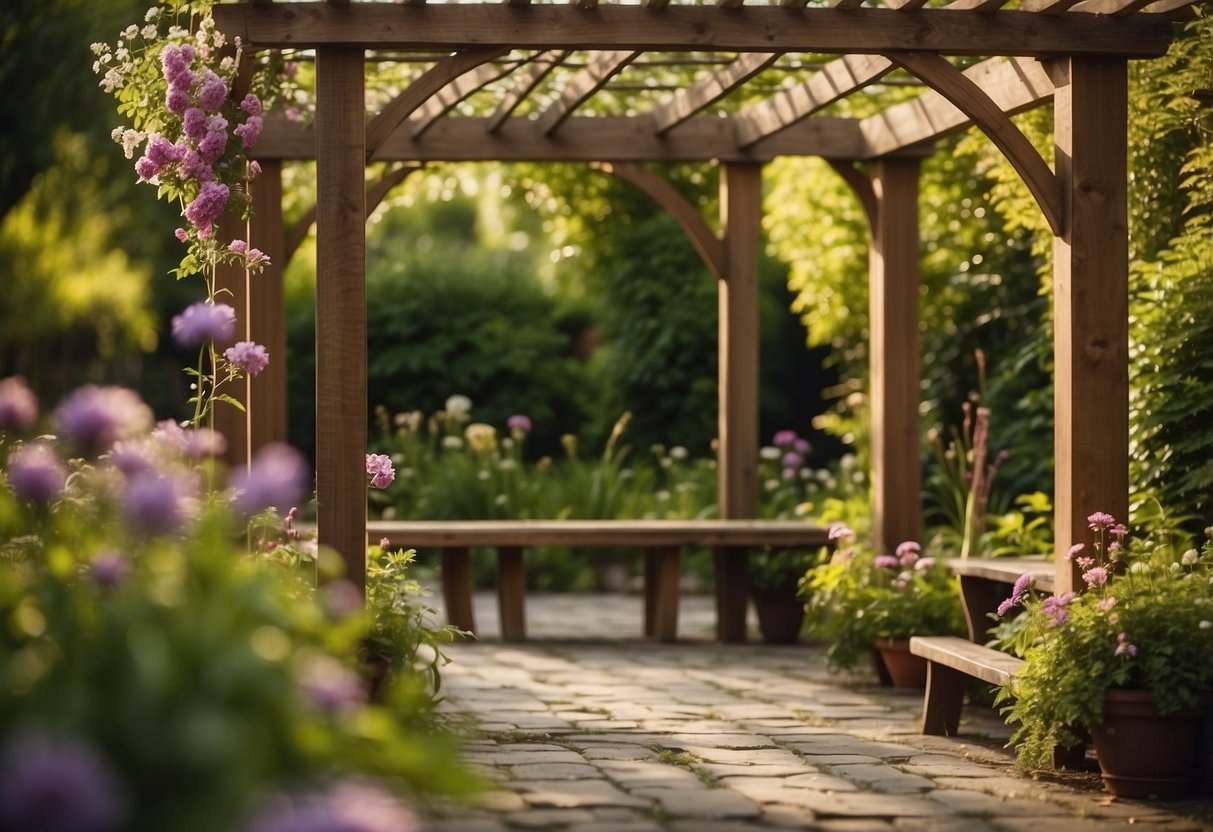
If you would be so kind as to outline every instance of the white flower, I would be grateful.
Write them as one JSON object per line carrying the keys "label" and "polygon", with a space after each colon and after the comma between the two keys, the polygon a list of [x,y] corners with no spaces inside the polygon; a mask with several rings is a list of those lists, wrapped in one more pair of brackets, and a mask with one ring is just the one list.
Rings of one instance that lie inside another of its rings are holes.
{"label": "white flower", "polygon": [[1207,630],[1213,627],[1213,623],[1208,620],[1201,620],[1198,625],[1199,629],[1203,630]]}
{"label": "white flower", "polygon": [[1186,566],[1194,565],[1198,561],[1199,555],[1195,549],[1189,549],[1183,553],[1181,560],[1182,564]]}
{"label": "white flower", "polygon": [[442,441],[442,446],[444,450],[460,450],[463,446],[463,441],[461,437],[455,436],[445,436]]}
{"label": "white flower", "polygon": [[777,460],[781,458],[782,454],[780,450],[772,446],[765,446],[760,449],[760,457],[765,460]]}
{"label": "white flower", "polygon": [[158,36],[158,28],[154,25],[147,25],[142,30],[140,34],[143,39],[148,41],[153,40]]}
{"label": "white flower", "polygon": [[686,448],[682,446],[674,446],[669,450],[670,457],[676,460],[682,460],[687,458],[688,452]]}
{"label": "white flower", "polygon": [[133,39],[139,35],[139,27],[133,24],[130,24],[122,31],[122,37],[126,39]]}
{"label": "white flower", "polygon": [[479,471],[477,475],[479,480],[487,480],[491,477],[489,471],[483,469]]}
{"label": "white flower", "polygon": [[472,402],[468,397],[460,394],[449,396],[445,403],[445,410],[453,416],[466,416],[470,411],[472,407]]}
{"label": "white flower", "polygon": [[500,470],[506,471],[515,469],[517,466],[516,462],[511,458],[504,458],[499,461],[498,466]]}
{"label": "white flower", "polygon": [[145,22],[151,22],[158,19],[160,14],[160,10],[158,6],[150,7],[145,15]]}
{"label": "white flower", "polygon": [[1130,572],[1136,574],[1143,574],[1150,571],[1150,564],[1144,561],[1135,561],[1130,567]]}
{"label": "white flower", "polygon": [[655,498],[660,502],[666,502],[670,499],[671,495],[669,491],[665,490],[660,490],[655,494]]}
{"label": "white flower", "polygon": [[1181,572],[1182,568],[1181,564],[1177,563],[1171,563],[1169,568],[1172,574],[1178,574]]}

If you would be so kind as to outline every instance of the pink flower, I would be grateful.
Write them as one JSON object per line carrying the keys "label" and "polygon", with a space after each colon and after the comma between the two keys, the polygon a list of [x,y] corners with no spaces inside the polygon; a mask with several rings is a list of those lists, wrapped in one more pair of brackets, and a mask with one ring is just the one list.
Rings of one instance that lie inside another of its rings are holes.
{"label": "pink flower", "polygon": [[308,465],[303,455],[286,444],[270,443],[256,453],[247,469],[241,468],[232,474],[229,483],[236,491],[232,504],[247,516],[270,506],[293,506],[301,499],[307,486],[308,476]]}
{"label": "pink flower", "polygon": [[227,121],[221,116],[215,115],[209,120],[206,133],[198,146],[198,153],[204,161],[212,164],[222,156],[226,148],[228,139],[227,130]]}
{"label": "pink flower", "polygon": [[1116,524],[1116,520],[1112,515],[1102,512],[1095,512],[1087,517],[1091,529],[1097,531],[1101,529],[1111,528]]}
{"label": "pink flower", "polygon": [[1077,595],[1073,592],[1068,592],[1060,596],[1048,596],[1041,605],[1041,610],[1052,619],[1052,626],[1060,626],[1068,620],[1068,606]]}
{"label": "pink flower", "polygon": [[36,420],[38,413],[37,398],[24,379],[18,375],[0,380],[0,430],[24,430],[32,426]]}
{"label": "pink flower", "polygon": [[1101,567],[1095,567],[1085,572],[1082,577],[1089,587],[1103,586],[1107,582],[1108,578],[1107,570]]}
{"label": "pink flower", "polygon": [[915,541],[904,541],[897,546],[896,553],[902,566],[913,566],[918,559],[921,548],[920,544]]}
{"label": "pink flower", "polygon": [[777,432],[773,437],[772,442],[776,447],[785,448],[791,448],[795,446],[798,436],[796,432],[789,429],[785,429]]}
{"label": "pink flower", "polygon": [[230,341],[235,334],[236,320],[235,310],[227,304],[211,304],[204,301],[200,301],[188,307],[180,314],[173,318],[171,326],[174,339],[179,345],[187,347],[197,345],[208,340],[218,343]]}
{"label": "pink flower", "polygon": [[1034,579],[1031,573],[1025,573],[1018,578],[1014,584],[1011,596],[1002,602],[997,609],[997,615],[1001,617],[1005,616],[1013,607],[1022,603],[1024,597],[1033,584]]}
{"label": "pink flower", "polygon": [[880,555],[875,557],[873,564],[878,568],[891,568],[895,569],[900,568],[901,564],[900,560],[896,557],[891,555]]}
{"label": "pink flower", "polygon": [[207,182],[203,186],[198,195],[185,209],[185,216],[192,224],[196,226],[204,237],[209,237],[212,225],[222,214],[226,206],[230,193],[227,186],[216,182]]}
{"label": "pink flower", "polygon": [[1102,611],[1109,611],[1116,605],[1116,599],[1114,596],[1110,596],[1097,601],[1097,607]]}
{"label": "pink flower", "polygon": [[269,361],[268,354],[265,347],[250,341],[240,341],[225,351],[224,356],[231,365],[242,370],[252,376],[259,374],[268,366]]}
{"label": "pink flower", "polygon": [[1067,560],[1071,560],[1086,547],[1084,543],[1078,543],[1071,546],[1065,556]]}
{"label": "pink flower", "polygon": [[248,93],[241,102],[240,108],[249,115],[258,117],[262,115],[262,104],[256,94]]}
{"label": "pink flower", "polygon": [[212,167],[207,163],[192,149],[188,149],[182,161],[181,173],[183,177],[195,179],[203,183],[213,181],[214,175]]}
{"label": "pink flower", "polygon": [[366,472],[372,476],[371,485],[381,489],[387,488],[394,480],[395,472],[390,457],[384,454],[366,454]]}
{"label": "pink flower", "polygon": [[843,524],[836,523],[830,526],[828,534],[828,539],[832,541],[842,539],[850,539],[855,537],[855,532]]}
{"label": "pink flower", "polygon": [[524,434],[529,433],[532,429],[532,421],[525,415],[518,414],[510,416],[507,420],[507,427],[512,433],[518,432]]}
{"label": "pink flower", "polygon": [[1114,654],[1119,657],[1134,658],[1138,653],[1138,647],[1129,643],[1127,634],[1121,631],[1116,638],[1118,643]]}
{"label": "pink flower", "polygon": [[253,160],[248,163],[248,174],[250,179],[254,179],[262,173],[262,168],[259,162],[255,160]]}
{"label": "pink flower", "polygon": [[160,168],[151,160],[147,156],[142,156],[136,161],[135,168],[137,175],[144,181],[149,181],[159,174]]}
{"label": "pink flower", "polygon": [[184,228],[177,228],[174,233],[174,234],[179,241],[183,243],[187,241],[188,237],[188,234]]}
{"label": "pink flower", "polygon": [[246,252],[248,247],[246,242],[242,240],[234,240],[229,244],[228,249],[233,252],[242,254]]}
{"label": "pink flower", "polygon": [[191,139],[195,141],[200,141],[205,135],[207,131],[208,121],[208,117],[204,111],[195,107],[191,107],[185,111],[183,118],[183,129],[186,135]]}
{"label": "pink flower", "polygon": [[1091,557],[1079,557],[1075,559],[1076,564],[1081,568],[1085,570],[1090,569],[1095,563],[1095,559]]}
{"label": "pink flower", "polygon": [[934,567],[936,560],[934,557],[923,557],[913,564],[915,571],[926,571]]}
{"label": "pink flower", "polygon": [[163,136],[153,133],[149,138],[146,147],[145,156],[160,168],[181,161],[184,156],[185,148],[178,146]]}
{"label": "pink flower", "polygon": [[177,87],[170,87],[166,96],[166,106],[172,113],[181,114],[188,108],[189,102],[189,96],[187,90]]}
{"label": "pink flower", "polygon": [[18,498],[44,504],[60,494],[65,486],[67,473],[55,452],[47,445],[38,443],[23,446],[11,454],[7,474],[10,486]]}

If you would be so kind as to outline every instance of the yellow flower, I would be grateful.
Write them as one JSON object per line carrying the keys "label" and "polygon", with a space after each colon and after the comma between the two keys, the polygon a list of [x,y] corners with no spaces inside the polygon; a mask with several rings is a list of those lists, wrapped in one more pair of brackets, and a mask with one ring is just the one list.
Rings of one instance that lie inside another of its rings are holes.
{"label": "yellow flower", "polygon": [[465,435],[469,448],[476,453],[494,453],[497,449],[497,438],[496,429],[491,425],[484,423],[471,423],[465,430]]}

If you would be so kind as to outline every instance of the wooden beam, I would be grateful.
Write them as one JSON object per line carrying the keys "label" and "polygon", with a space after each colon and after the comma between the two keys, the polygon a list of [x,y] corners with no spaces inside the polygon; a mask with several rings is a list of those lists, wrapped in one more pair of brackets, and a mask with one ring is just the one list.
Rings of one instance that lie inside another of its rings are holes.
{"label": "wooden beam", "polygon": [[875,544],[882,553],[892,553],[902,541],[919,539],[921,514],[921,481],[918,419],[920,379],[918,329],[919,261],[918,218],[918,160],[881,159],[874,163],[872,183],[877,200],[876,225],[869,250],[871,426]]}
{"label": "wooden beam", "polygon": [[262,173],[249,185],[254,208],[249,221],[249,246],[259,248],[270,259],[262,271],[249,279],[249,339],[266,347],[270,360],[264,371],[249,380],[249,436],[250,454],[273,442],[286,442],[288,421],[286,316],[283,283],[284,271],[287,260],[282,209],[282,162],[277,160],[262,162]]}
{"label": "wooden beam", "polygon": [[991,12],[996,11],[1009,2],[1009,0],[953,0],[943,8],[955,11],[961,11],[970,10],[978,12]]}
{"label": "wooden beam", "polygon": [[[1118,17],[1133,14],[1150,5],[1154,0],[1081,0],[1070,9],[1074,12],[1111,15]],[[1191,0],[1196,3],[1199,0]]]}
{"label": "wooden beam", "polygon": [[892,69],[893,63],[885,57],[868,55],[847,56],[831,61],[801,85],[779,93],[764,101],[741,110],[734,118],[737,128],[738,142],[743,148],[759,141],[809,116],[814,112],[878,79]]}
{"label": "wooden beam", "polygon": [[973,79],[954,67],[941,56],[922,53],[888,53],[891,59],[924,81],[969,116],[1001,151],[1023,179],[1055,233],[1060,233],[1063,221],[1061,209],[1058,203],[1057,180],[1052,171],[1036,149],[1001,108]]}
{"label": "wooden beam", "polygon": [[496,131],[501,125],[546,77],[554,69],[567,58],[570,53],[566,51],[546,51],[533,56],[529,67],[519,74],[513,87],[502,96],[495,111],[488,119],[487,128],[489,132]]}
{"label": "wooden beam", "polygon": [[[508,119],[496,132],[489,133],[487,118],[449,118],[440,120],[419,140],[414,140],[404,131],[398,131],[380,148],[379,158],[385,161],[597,161],[608,159],[623,161],[700,161],[711,158],[726,161],[766,161],[779,155],[809,155],[847,159],[864,158],[866,147],[855,120],[824,117],[809,118],[745,149],[738,146],[731,121],[710,117],[695,117],[661,137],[654,134],[649,117],[571,117],[553,138],[542,135],[533,121],[521,118]],[[315,155],[315,135],[310,129],[271,114],[253,154],[260,159],[312,159]]]}
{"label": "wooden beam", "polygon": [[857,168],[855,162],[848,160],[826,160],[831,167],[844,181],[848,185],[863,209],[870,233],[874,235],[877,229],[878,213],[878,204],[874,188],[870,177],[865,173]]}
{"label": "wooden beam", "polygon": [[1044,14],[1060,14],[1066,11],[1079,2],[1079,0],[1021,0],[1020,7],[1021,10]]}
{"label": "wooden beam", "polygon": [[378,153],[383,144],[405,119],[426,103],[433,95],[465,73],[504,54],[509,50],[497,48],[470,49],[441,59],[414,81],[399,95],[394,98],[370,122],[366,128],[367,161],[374,161],[380,158]]}
{"label": "wooden beam", "polygon": [[984,55],[1116,54],[1132,57],[1156,56],[1164,53],[1171,39],[1170,22],[1161,16],[1137,15],[1122,19],[1084,15],[1047,15],[1017,11],[965,16],[946,9],[925,8],[909,13],[886,8],[808,8],[794,12],[773,5],[726,9],[686,4],[672,5],[656,14],[646,7],[613,3],[588,12],[563,4],[521,6],[444,3],[415,7],[378,3],[355,3],[341,10],[320,2],[277,2],[270,5],[216,4],[213,14],[218,30],[255,48],[301,49],[325,45],[341,45],[371,49],[587,49],[692,51],[701,50],[869,54],[911,49],[935,54]]}
{"label": "wooden beam", "polygon": [[670,100],[654,108],[653,119],[658,134],[665,133],[725,96],[776,61],[780,57],[778,53],[771,54],[754,52],[742,54],[723,69],[709,74],[675,93]]}
{"label": "wooden beam", "polygon": [[408,120],[409,133],[414,138],[418,138],[439,119],[468,97],[489,84],[510,74],[517,65],[501,66],[486,63],[464,73],[440,89],[421,106]]}
{"label": "wooden beam", "polygon": [[864,0],[828,0],[828,7],[836,9],[855,9],[861,7],[863,4]]}
{"label": "wooden beam", "polygon": [[317,523],[319,544],[336,550],[346,563],[346,577],[360,589],[365,590],[367,483],[365,467],[367,432],[365,236],[365,208],[364,173],[366,158],[363,52],[358,49],[329,47],[317,50],[316,64],[317,242],[316,291],[316,432]]}
{"label": "wooden beam", "polygon": [[[758,271],[761,252],[762,168],[759,164],[722,164],[720,179],[720,200],[726,270],[724,279],[718,281],[718,494],[719,516],[723,519],[753,518],[757,514],[758,404],[759,355],[758,350]],[[747,561],[742,552],[719,549],[714,553],[718,637],[725,642],[744,642],[748,587]]]}
{"label": "wooden beam", "polygon": [[[954,131],[971,126],[971,119],[943,95],[933,90],[914,99],[892,106],[878,114],[863,120],[859,126],[867,146],[863,158],[874,158],[934,141]],[[967,69],[964,74],[986,93],[1003,113],[1014,114],[1048,100],[1053,92],[1053,84],[1039,63],[1032,59],[1014,58],[1008,59],[992,58]]]}
{"label": "wooden beam", "polygon": [[641,189],[663,208],[679,224],[714,277],[718,279],[725,277],[727,267],[721,241],[707,224],[696,207],[692,204],[665,179],[651,170],[633,162],[608,162],[595,165],[598,169],[616,176]]}
{"label": "wooden beam", "polygon": [[639,53],[634,51],[622,50],[613,50],[600,53],[593,57],[585,68],[570,79],[556,101],[540,114],[536,122],[541,133],[546,136],[551,136],[572,114],[576,108],[606,84],[616,74],[624,69]]}
{"label": "wooden beam", "polygon": [[1085,518],[1095,511],[1108,512],[1124,523],[1128,518],[1128,378],[1127,65],[1122,59],[1060,59],[1051,66],[1057,86],[1054,102],[1057,169],[1069,222],[1054,242],[1055,554],[1057,594],[1082,588],[1079,568],[1064,557],[1071,544],[1085,543],[1090,552],[1095,541]]}
{"label": "wooden beam", "polygon": [[910,11],[918,9],[922,7],[926,4],[927,0],[887,0],[887,7],[901,11]]}

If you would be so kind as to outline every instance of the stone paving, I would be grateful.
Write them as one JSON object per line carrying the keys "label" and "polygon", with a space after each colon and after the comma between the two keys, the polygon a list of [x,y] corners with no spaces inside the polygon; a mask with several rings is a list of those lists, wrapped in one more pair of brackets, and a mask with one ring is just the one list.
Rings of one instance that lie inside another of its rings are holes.
{"label": "stone paving", "polygon": [[520,829],[608,832],[748,832],[779,829],[809,829],[830,832],[987,832],[1069,832],[1073,830],[1213,830],[1213,801],[1124,801],[1103,794],[1095,773],[1060,774],[1036,780],[1017,774],[1005,742],[1008,731],[990,710],[970,707],[959,738],[923,737],[917,730],[922,694],[878,688],[872,676],[827,674],[821,650],[808,646],[720,645],[710,642],[713,618],[710,598],[683,598],[678,645],[657,645],[640,638],[640,599],[632,596],[533,595],[528,598],[528,643],[507,645],[496,640],[495,607],[488,595],[476,597],[480,640],[455,646],[444,674],[445,710],[469,721],[465,755],[493,785],[471,805],[434,807],[426,827],[433,832],[492,832]]}

